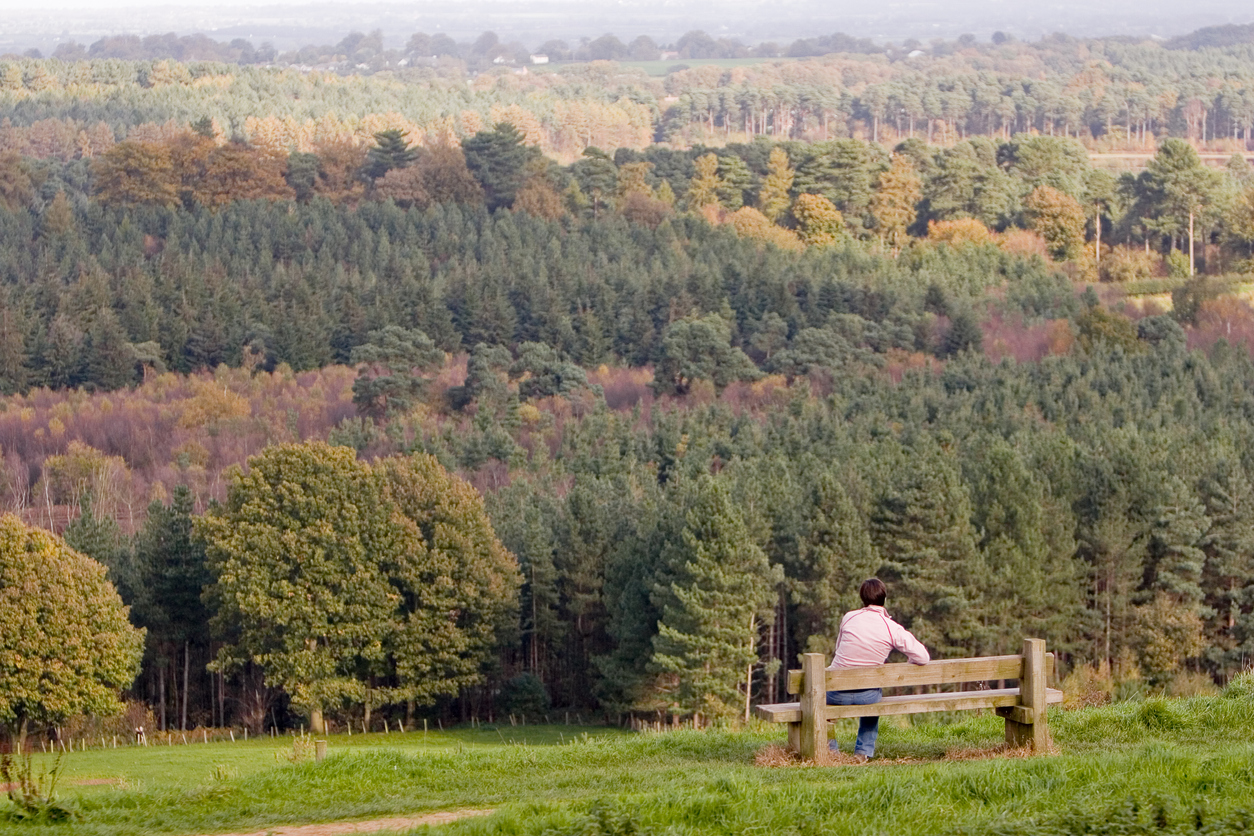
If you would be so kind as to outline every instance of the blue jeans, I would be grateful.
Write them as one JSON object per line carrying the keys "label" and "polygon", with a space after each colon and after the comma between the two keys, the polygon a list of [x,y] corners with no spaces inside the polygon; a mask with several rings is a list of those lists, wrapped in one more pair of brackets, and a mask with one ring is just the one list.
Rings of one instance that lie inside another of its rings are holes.
{"label": "blue jeans", "polygon": [[[826,703],[832,706],[855,705],[866,705],[879,702],[882,698],[882,689],[862,689],[863,690],[828,691]],[[859,717],[859,728],[855,744],[854,751],[869,758],[874,755],[878,734],[879,716]]]}

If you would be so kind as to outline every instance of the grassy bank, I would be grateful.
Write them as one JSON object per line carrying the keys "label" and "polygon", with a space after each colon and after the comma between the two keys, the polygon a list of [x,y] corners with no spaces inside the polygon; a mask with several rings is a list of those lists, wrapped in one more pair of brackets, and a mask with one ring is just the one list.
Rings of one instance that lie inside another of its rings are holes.
{"label": "grassy bank", "polygon": [[[935,716],[910,724],[887,724],[881,736],[880,762],[860,767],[757,766],[754,759],[766,745],[782,742],[782,728],[759,726],[747,730],[638,734],[560,726],[333,737],[327,761],[290,763],[291,740],[86,752],[66,756],[64,797],[80,815],[72,825],[2,824],[0,833],[134,834],[193,834],[470,807],[496,808],[494,816],[447,825],[449,833],[585,834],[672,833],[990,834],[1243,832],[1254,808],[1254,698],[1207,697],[1171,702],[1153,700],[1051,715],[1058,755],[1032,758],[984,756],[1000,742],[1001,721],[992,716]],[[837,728],[838,739],[851,741],[852,724]],[[72,782],[118,780],[111,785]]]}

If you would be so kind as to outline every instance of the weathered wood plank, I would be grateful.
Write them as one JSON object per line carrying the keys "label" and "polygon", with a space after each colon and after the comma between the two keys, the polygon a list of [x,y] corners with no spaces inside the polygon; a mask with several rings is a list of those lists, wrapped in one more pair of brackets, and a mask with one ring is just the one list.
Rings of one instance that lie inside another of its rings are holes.
{"label": "weathered wood plank", "polygon": [[[828,706],[824,708],[828,719],[837,719],[841,717],[878,716],[952,710],[964,710],[980,708],[995,708],[1001,717],[1023,708],[1017,705],[1018,689],[999,689],[995,691],[980,691],[887,697],[882,702],[865,706]],[[768,722],[787,723],[801,723],[801,704],[795,702],[755,706],[755,711],[758,718]],[[1063,692],[1055,689],[1048,689],[1046,693],[1047,704],[1059,704],[1063,702]],[[964,699],[966,704],[957,708],[946,707],[946,702],[955,698]],[[1014,715],[1022,721],[1026,714],[1019,712]],[[1003,697],[1010,694],[1009,702]],[[879,707],[890,706],[886,711]],[[840,712],[839,717],[834,716],[834,712]]]}
{"label": "weathered wood plank", "polygon": [[[1008,679],[1018,679],[1022,673],[1022,655],[1007,655],[1002,656],[961,659],[937,660],[921,666],[910,663],[899,663],[826,671],[826,690],[855,690],[867,688],[910,687]],[[800,670],[790,670],[788,674],[787,691],[790,695],[799,693],[802,678]],[[1046,654],[1047,678],[1052,679],[1054,670],[1054,654]]]}
{"label": "weathered wood plank", "polygon": [[1048,674],[1044,640],[1031,638],[1023,641],[1023,671],[1020,677],[1020,696],[1017,704],[1021,711],[1011,712],[1012,716],[1007,716],[1005,726],[1005,739],[1010,745],[1021,746],[1030,745],[1035,752],[1045,752],[1049,744],[1046,707]]}
{"label": "weathered wood plank", "polygon": [[762,704],[755,706],[755,716],[766,722],[785,723],[799,723],[801,719],[801,707],[799,702],[791,703],[769,704]]}
{"label": "weathered wood plank", "polygon": [[805,686],[800,699],[801,710],[799,748],[799,755],[818,764],[826,763],[828,759],[827,726],[823,719],[822,712],[826,702],[826,693],[824,689],[824,670],[825,658],[823,654],[807,653],[802,658]]}

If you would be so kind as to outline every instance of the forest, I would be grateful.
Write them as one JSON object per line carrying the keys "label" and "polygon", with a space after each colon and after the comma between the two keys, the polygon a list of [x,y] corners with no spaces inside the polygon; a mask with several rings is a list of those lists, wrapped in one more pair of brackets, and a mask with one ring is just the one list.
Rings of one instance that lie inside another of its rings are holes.
{"label": "forest", "polygon": [[[1242,153],[1249,118],[1223,91],[1243,89],[1245,47],[1198,50],[1058,41],[1008,43],[902,61],[846,55],[724,70],[696,66],[655,80],[604,64],[465,79],[433,70],[362,77],[168,61],[8,61],[0,77],[0,454],[0,506],[103,563],[146,640],[134,697],[153,706],[160,727],[295,725],[314,711],[334,723],[537,714],[556,707],[604,716],[732,718],[748,700],[775,700],[797,652],[827,649],[862,577],[885,577],[892,611],[941,657],[1013,652],[1025,635],[1044,636],[1077,686],[1110,700],[1149,692],[1206,693],[1248,666],[1254,647],[1253,311],[1244,296],[1254,242],[1254,174]],[[240,561],[275,557],[241,534],[291,471],[363,516],[300,506],[372,571],[370,600],[327,586],[328,643],[276,652],[238,582]],[[888,89],[926,94],[947,66],[962,77],[1085,78],[1074,116],[1009,92],[1024,109],[980,112],[957,106],[980,87],[955,87],[944,112],[910,114]],[[1116,173],[1091,163],[1089,152],[1123,128],[1122,141],[1149,149],[1143,169]],[[1111,106],[1116,77],[1159,85],[1154,112]],[[461,590],[439,604],[468,622],[424,628],[417,602],[435,588]],[[420,541],[435,575],[387,563],[388,544]],[[741,110],[736,97],[701,93],[768,85],[773,95]],[[830,113],[789,92],[793,81],[824,91]],[[1178,86],[1206,70],[1226,79],[1194,94]],[[473,592],[449,565],[485,567]],[[1223,148],[1225,164],[1212,166],[1197,149]],[[878,84],[886,111],[866,110]]]}

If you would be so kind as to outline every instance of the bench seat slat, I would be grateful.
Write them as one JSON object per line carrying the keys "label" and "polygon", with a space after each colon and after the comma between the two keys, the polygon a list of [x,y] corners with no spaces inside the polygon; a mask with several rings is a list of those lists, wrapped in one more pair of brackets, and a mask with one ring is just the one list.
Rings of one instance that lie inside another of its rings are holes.
{"label": "bench seat slat", "polygon": [[[908,687],[1010,679],[1017,679],[1021,675],[1022,655],[1007,655],[966,659],[935,660],[924,665],[897,663],[827,671],[826,690],[858,690],[868,688]],[[790,695],[799,693],[802,673],[798,670],[790,670],[788,674],[787,691]],[[1047,676],[1053,677],[1054,655],[1049,652],[1046,656]]]}
{"label": "bench seat slat", "polygon": [[[828,706],[824,708],[825,719],[830,720],[852,717],[900,715],[916,713],[1016,706],[1019,696],[1019,688],[885,697],[880,703],[857,706]],[[801,711],[800,702],[757,705],[755,711],[757,717],[768,722],[801,723]],[[1046,689],[1046,701],[1050,704],[1060,704],[1063,700],[1063,692],[1055,689]]]}

